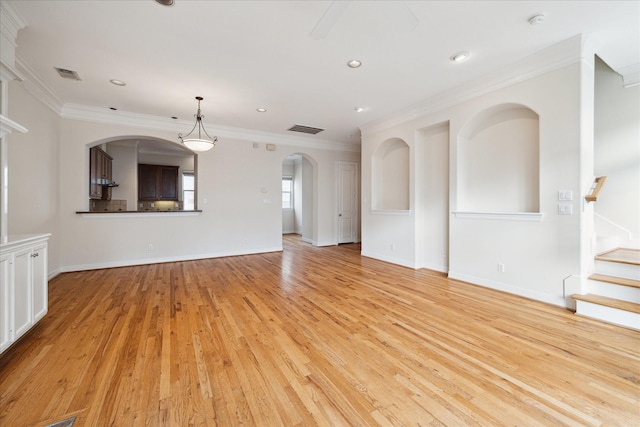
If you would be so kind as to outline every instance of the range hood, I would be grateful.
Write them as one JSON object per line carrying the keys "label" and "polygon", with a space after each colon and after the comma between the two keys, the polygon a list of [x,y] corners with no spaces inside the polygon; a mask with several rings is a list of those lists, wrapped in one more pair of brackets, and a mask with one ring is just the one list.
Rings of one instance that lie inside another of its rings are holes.
{"label": "range hood", "polygon": [[104,187],[108,187],[111,188],[120,186],[114,181],[109,180],[105,178],[104,178],[99,181],[101,181],[100,184],[101,185]]}

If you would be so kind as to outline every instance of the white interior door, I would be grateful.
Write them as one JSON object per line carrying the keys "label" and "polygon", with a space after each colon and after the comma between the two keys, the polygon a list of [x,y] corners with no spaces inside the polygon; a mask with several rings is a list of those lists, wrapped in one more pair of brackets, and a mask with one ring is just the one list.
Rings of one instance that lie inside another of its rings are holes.
{"label": "white interior door", "polygon": [[349,162],[337,162],[337,176],[338,214],[338,243],[351,243],[356,241],[358,223],[357,202],[358,198],[357,189],[357,164]]}

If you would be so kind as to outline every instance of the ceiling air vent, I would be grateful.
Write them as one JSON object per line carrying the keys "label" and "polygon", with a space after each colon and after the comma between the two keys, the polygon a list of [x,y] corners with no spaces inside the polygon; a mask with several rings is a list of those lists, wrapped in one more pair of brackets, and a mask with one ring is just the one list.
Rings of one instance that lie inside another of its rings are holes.
{"label": "ceiling air vent", "polygon": [[74,80],[79,81],[81,80],[77,72],[75,71],[70,70],[56,67],[54,67],[55,69],[62,78],[70,79]]}
{"label": "ceiling air vent", "polygon": [[316,128],[307,126],[299,125],[295,125],[288,129],[290,131],[305,133],[310,134],[316,134],[323,131],[325,129]]}

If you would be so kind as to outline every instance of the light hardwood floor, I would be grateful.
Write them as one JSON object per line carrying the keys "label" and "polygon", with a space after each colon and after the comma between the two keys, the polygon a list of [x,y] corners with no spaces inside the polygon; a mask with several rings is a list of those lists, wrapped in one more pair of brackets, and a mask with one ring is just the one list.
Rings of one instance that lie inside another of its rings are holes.
{"label": "light hardwood floor", "polygon": [[0,357],[0,426],[42,426],[76,415],[76,426],[276,426],[517,425],[521,426],[598,425],[636,426],[640,424],[640,333],[579,317],[563,309],[455,281],[426,270],[416,271],[359,256],[360,245],[315,248],[287,235],[283,252],[62,274],[50,282],[50,313],[28,336]]}

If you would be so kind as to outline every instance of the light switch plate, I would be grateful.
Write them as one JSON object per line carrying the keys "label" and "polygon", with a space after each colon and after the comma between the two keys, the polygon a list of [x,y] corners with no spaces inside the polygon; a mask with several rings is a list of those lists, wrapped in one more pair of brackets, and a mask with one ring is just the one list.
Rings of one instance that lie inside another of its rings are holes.
{"label": "light switch plate", "polygon": [[573,195],[571,190],[558,190],[558,200],[561,201],[572,201],[573,199]]}
{"label": "light switch plate", "polygon": [[560,203],[558,205],[558,214],[561,215],[571,215],[573,214],[572,209],[572,204]]}

